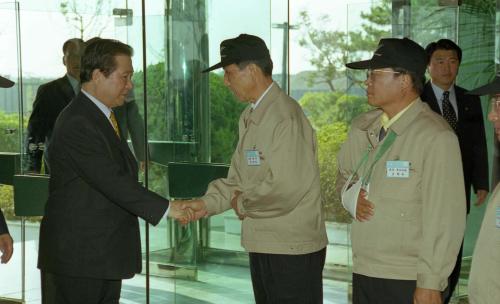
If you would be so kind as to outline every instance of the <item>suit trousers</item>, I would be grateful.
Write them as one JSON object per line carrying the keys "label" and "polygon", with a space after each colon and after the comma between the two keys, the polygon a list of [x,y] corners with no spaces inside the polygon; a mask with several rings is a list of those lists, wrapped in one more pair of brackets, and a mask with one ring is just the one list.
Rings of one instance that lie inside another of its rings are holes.
{"label": "suit trousers", "polygon": [[413,297],[416,287],[416,280],[399,280],[370,277],[355,273],[353,273],[353,278],[352,282],[353,286],[353,304],[386,304],[390,303],[407,304],[413,304]]}
{"label": "suit trousers", "polygon": [[319,304],[323,303],[322,273],[325,261],[326,253],[326,247],[318,251],[309,254],[295,255],[276,254],[256,253],[249,252],[251,277],[256,304]]}
{"label": "suit trousers", "polygon": [[41,278],[42,304],[119,304],[122,280],[109,280],[85,278],[73,277],[41,271]]}

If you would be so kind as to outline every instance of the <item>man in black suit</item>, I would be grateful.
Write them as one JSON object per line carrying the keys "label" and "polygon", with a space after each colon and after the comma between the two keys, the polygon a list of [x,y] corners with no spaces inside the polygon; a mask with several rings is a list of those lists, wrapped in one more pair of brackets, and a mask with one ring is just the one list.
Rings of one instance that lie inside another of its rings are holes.
{"label": "man in black suit", "polygon": [[69,103],[80,90],[80,61],[81,55],[84,49],[84,42],[80,39],[74,38],[66,41],[63,45],[63,63],[66,68],[66,75],[58,79],[42,85],[38,88],[35,100],[33,106],[33,110],[28,122],[27,139],[27,156],[28,154],[27,169],[29,172],[42,173],[48,173],[47,161],[48,157],[46,153],[50,140],[55,121],[59,114]]}
{"label": "man in black suit", "polygon": [[135,273],[140,273],[142,263],[138,217],[155,226],[165,215],[186,221],[190,219],[188,210],[181,210],[179,204],[171,202],[144,188],[138,182],[138,166],[125,140],[120,134],[112,108],[122,105],[132,86],[131,78],[133,71],[131,59],[133,48],[116,40],[102,39],[88,45],[82,57],[81,76],[82,90],[60,114],[55,124],[49,149],[49,161],[51,168],[48,199],[44,217],[41,223],[38,266],[42,276],[42,304],[98,304],[119,303],[121,280],[133,277]]}
{"label": "man in black suit", "polygon": [[[3,214],[0,209],[0,253],[2,254],[0,258],[1,263],[7,263],[12,256],[13,252],[13,240],[9,233],[7,225]],[[5,78],[0,76],[0,88],[8,88],[13,86],[15,83]]]}
{"label": "man in black suit", "polygon": [[[431,80],[426,83],[422,94],[421,99],[429,104],[432,109],[443,116],[454,130],[459,140],[462,158],[467,204],[467,215],[470,210],[471,187],[473,187],[477,197],[476,205],[481,205],[486,199],[489,188],[487,150],[484,125],[481,104],[477,96],[466,95],[467,90],[456,85],[455,82],[462,56],[462,52],[459,46],[449,39],[442,39],[438,41],[430,43],[426,48],[428,59],[428,70]],[[445,299],[448,304],[459,279],[462,255],[462,248],[457,258],[456,266],[449,278],[449,292]]]}

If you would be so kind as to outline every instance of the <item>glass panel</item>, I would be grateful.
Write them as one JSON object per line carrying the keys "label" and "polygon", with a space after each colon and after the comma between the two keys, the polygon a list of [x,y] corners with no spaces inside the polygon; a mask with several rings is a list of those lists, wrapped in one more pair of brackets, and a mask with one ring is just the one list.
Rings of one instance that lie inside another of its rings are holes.
{"label": "glass panel", "polygon": [[[0,170],[6,170],[6,166],[12,166],[15,154],[19,155],[22,119],[19,114],[22,101],[22,88],[20,79],[21,71],[19,35],[19,7],[18,3],[10,2],[0,4],[0,36],[2,42],[0,46],[0,75],[14,81],[15,85],[10,88],[0,88],[0,153],[4,162],[0,162]],[[25,226],[22,220],[14,215],[13,186],[1,184],[0,189],[0,208],[5,216],[10,234],[14,241],[14,251],[9,263],[0,265],[0,298],[25,299],[23,280],[24,244],[28,253],[35,251],[31,227],[27,226],[28,231],[27,240],[23,243],[24,230]],[[33,262],[29,258],[26,262]],[[33,267],[32,263],[28,264]]]}

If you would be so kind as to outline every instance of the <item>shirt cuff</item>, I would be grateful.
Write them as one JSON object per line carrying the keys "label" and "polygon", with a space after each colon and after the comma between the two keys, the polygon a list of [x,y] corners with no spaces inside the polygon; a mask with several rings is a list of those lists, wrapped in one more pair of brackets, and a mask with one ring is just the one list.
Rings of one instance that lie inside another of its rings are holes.
{"label": "shirt cuff", "polygon": [[446,288],[448,284],[448,279],[446,278],[441,278],[441,277],[437,275],[427,274],[417,274],[417,287],[420,288],[435,290],[444,291]]}
{"label": "shirt cuff", "polygon": [[167,212],[165,212],[163,217],[166,219],[168,219],[168,215],[170,210],[171,204],[170,202],[169,205],[166,211]]}

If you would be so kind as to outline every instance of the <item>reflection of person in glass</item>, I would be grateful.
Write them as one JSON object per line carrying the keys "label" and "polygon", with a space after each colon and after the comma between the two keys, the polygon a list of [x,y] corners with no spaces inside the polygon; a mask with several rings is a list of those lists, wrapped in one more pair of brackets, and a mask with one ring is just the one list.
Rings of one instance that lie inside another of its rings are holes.
{"label": "reflection of person in glass", "polygon": [[[337,179],[338,189],[342,188],[342,203],[355,219],[351,232],[353,263],[353,304],[392,303],[440,304],[456,259],[464,233],[466,204],[459,143],[453,130],[441,116],[431,110],[419,97],[422,90],[427,61],[425,50],[411,39],[381,39],[372,59],[346,64],[350,68],[367,70],[366,84],[368,103],[376,108],[353,119],[347,141],[342,145],[337,158],[339,170]],[[347,181],[356,181],[352,186]]]}
{"label": "reflection of person in glass", "polygon": [[131,47],[116,40],[102,39],[88,45],[82,57],[81,76],[82,88],[80,92],[59,116],[53,130],[49,152],[49,161],[51,168],[49,195],[40,228],[40,238],[38,266],[42,275],[42,304],[81,303],[90,304],[119,302],[122,279],[130,278],[141,272],[142,258],[138,217],[155,226],[166,215],[183,220],[189,220],[189,210],[180,210],[179,204],[167,200],[143,187],[138,181],[138,166],[125,140],[121,135],[112,108],[122,105],[132,86],[131,78],[133,71],[131,57],[133,51]]}
{"label": "reflection of person in glass", "polygon": [[[469,281],[469,302],[472,304],[495,304],[499,302],[500,296],[500,192],[500,185],[497,184],[491,196],[486,210],[484,216],[480,232],[477,239],[473,255]],[[468,94],[479,95],[491,95],[492,97],[488,118],[493,123],[495,135],[494,141],[500,140],[500,74],[497,74],[495,78],[491,83],[473,90]]]}
{"label": "reflection of person in glass", "polygon": [[134,154],[136,158],[141,164],[141,169],[143,169],[146,158],[145,156],[144,129],[144,121],[139,112],[139,108],[135,99],[134,89],[131,89],[123,105],[113,108],[114,113],[115,112],[117,121],[120,126],[120,133],[122,137],[127,139],[130,136]]}
{"label": "reflection of person in glass", "polygon": [[[12,256],[13,252],[13,240],[9,233],[9,231],[3,214],[0,209],[0,251],[1,255],[0,259],[1,263],[7,263]],[[0,88],[8,88],[13,86],[15,83],[5,78],[0,76]]]}
{"label": "reflection of person in glass", "polygon": [[315,132],[297,102],[285,94],[272,79],[272,62],[268,49],[263,40],[255,36],[243,34],[235,38],[226,40],[220,44],[221,62],[204,71],[224,68],[224,82],[238,99],[249,104],[240,116],[239,125],[239,141],[232,158],[228,176],[211,182],[205,195],[200,199],[185,203],[203,215],[205,210],[210,215],[221,213],[232,208],[242,222],[242,246],[249,252],[251,276],[256,303],[322,303],[322,272],[325,260],[327,240],[320,195],[319,170],[317,160],[317,145]]}
{"label": "reflection of person in glass", "polygon": [[66,75],[58,79],[42,85],[38,88],[31,115],[28,122],[27,137],[27,156],[28,154],[27,168],[28,172],[43,173],[49,173],[47,160],[48,156],[46,152],[49,144],[54,124],[59,114],[69,103],[80,90],[80,58],[84,48],[84,42],[80,39],[74,38],[66,41],[63,45],[63,63],[66,68]]}

